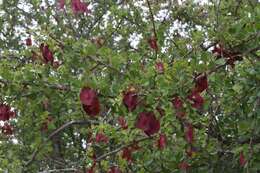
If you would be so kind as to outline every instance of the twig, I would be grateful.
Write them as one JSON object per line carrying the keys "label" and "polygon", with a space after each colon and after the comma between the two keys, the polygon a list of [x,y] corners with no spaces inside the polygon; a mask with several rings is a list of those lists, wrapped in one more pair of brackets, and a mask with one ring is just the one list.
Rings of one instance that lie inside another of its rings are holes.
{"label": "twig", "polygon": [[209,75],[224,67],[226,67],[227,63],[220,65],[216,67],[215,68],[210,70],[210,71],[207,72],[207,75]]}
{"label": "twig", "polygon": [[58,43],[58,45],[62,50],[64,48],[64,44],[61,42],[63,41],[61,41],[55,37],[51,34],[49,34],[50,39],[51,38]]}
{"label": "twig", "polygon": [[151,139],[155,136],[148,136],[141,138],[137,140],[135,140],[128,144],[124,145],[123,145],[112,151],[104,154],[98,157],[95,161],[100,161],[104,159],[109,156],[117,153],[123,149],[131,146],[136,143],[137,143],[150,139]]}

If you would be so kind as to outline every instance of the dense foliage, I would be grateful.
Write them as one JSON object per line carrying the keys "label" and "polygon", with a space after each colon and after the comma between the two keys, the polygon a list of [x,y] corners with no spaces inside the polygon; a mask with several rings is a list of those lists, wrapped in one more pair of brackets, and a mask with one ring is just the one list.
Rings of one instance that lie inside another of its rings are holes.
{"label": "dense foliage", "polygon": [[165,1],[141,0],[4,0],[0,6],[0,125],[0,172],[18,173],[23,172],[71,172],[84,173],[103,172],[107,173],[132,172],[144,173],[203,172],[256,172],[260,170],[260,47],[260,6],[257,0],[233,0],[223,1],[219,0],[199,1],[188,0],[184,1],[171,0]]}

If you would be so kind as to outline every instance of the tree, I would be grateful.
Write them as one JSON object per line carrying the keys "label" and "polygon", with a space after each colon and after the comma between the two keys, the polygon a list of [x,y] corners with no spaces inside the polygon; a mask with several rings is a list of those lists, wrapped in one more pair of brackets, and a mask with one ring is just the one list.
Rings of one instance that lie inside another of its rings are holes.
{"label": "tree", "polygon": [[126,172],[222,172],[256,172],[260,170],[260,118],[260,89],[259,34],[260,7],[257,1],[252,0],[206,1],[187,1],[120,0],[116,1],[110,0],[99,1],[95,0],[72,0],[44,1],[15,0],[1,2],[0,18],[0,112],[1,130],[0,171],[15,172],[107,172],[111,173]]}

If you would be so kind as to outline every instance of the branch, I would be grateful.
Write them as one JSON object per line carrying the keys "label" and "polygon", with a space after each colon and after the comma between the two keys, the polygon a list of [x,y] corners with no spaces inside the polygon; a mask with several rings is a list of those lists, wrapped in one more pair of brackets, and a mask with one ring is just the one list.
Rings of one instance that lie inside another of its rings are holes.
{"label": "branch", "polygon": [[80,35],[76,30],[72,24],[72,21],[69,14],[68,14],[66,10],[64,10],[64,12],[65,16],[68,21],[68,22],[65,23],[68,24],[68,28],[70,28],[73,33],[74,34],[77,39],[78,37],[79,39]]}
{"label": "branch", "polygon": [[215,68],[208,71],[207,74],[208,76],[213,73],[224,67],[226,67],[227,63],[220,65],[216,67]]}
{"label": "branch", "polygon": [[217,44],[214,42],[210,43],[208,46],[204,46],[202,42],[200,45],[200,47],[203,51],[207,51],[207,50]]}
{"label": "branch", "polygon": [[[43,85],[48,88],[59,90],[64,91],[70,91],[71,89],[68,85],[56,84],[50,84],[45,81],[43,81],[44,83]],[[20,83],[18,83],[25,86],[29,85],[40,86],[42,87],[42,85],[40,84],[33,83],[33,80],[32,82],[30,81],[23,81]],[[12,84],[12,82],[7,80],[1,79],[0,78],[0,83],[2,83],[6,85],[11,84]]]}
{"label": "branch", "polygon": [[0,83],[4,83],[2,84],[7,85],[8,84],[6,80],[2,79],[0,79]]}
{"label": "branch", "polygon": [[240,49],[238,48],[242,46],[246,43],[251,42],[251,41],[259,38],[260,36],[260,31],[256,32],[252,34],[251,34],[246,38],[240,41],[241,42],[236,45],[232,47],[231,46],[231,50],[233,50]]}
{"label": "branch", "polygon": [[29,166],[35,159],[40,150],[47,144],[47,142],[59,133],[65,129],[73,125],[77,125],[94,124],[98,124],[98,122],[91,120],[73,120],[64,124],[60,127],[51,133],[44,142],[39,145],[34,151],[32,155],[30,160],[25,163],[25,166]]}
{"label": "branch", "polygon": [[256,52],[260,50],[260,46],[256,46],[258,47],[255,47],[251,49],[246,50],[243,54],[244,55],[249,54],[247,53],[252,53]]}
{"label": "branch", "polygon": [[[156,31],[154,18],[151,6],[149,0],[147,0],[147,4],[149,9],[151,19],[153,27],[153,31],[156,42],[157,40],[157,35]],[[157,50],[155,50],[155,55],[157,60]]]}
{"label": "branch", "polygon": [[128,144],[122,145],[116,149],[110,152],[104,154],[98,157],[95,161],[100,161],[104,159],[109,156],[117,153],[123,149],[131,146],[136,143],[137,143],[150,139],[151,139],[155,136],[148,136],[141,138],[137,140],[135,140]]}
{"label": "branch", "polygon": [[259,144],[260,142],[260,136],[256,137],[253,138],[253,137],[247,139],[239,140],[238,143],[241,144],[251,144],[249,143],[254,144]]}
{"label": "branch", "polygon": [[103,9],[103,13],[95,20],[93,20],[95,21],[91,23],[88,29],[88,32],[86,37],[87,37],[88,39],[90,32],[91,34],[94,29],[95,25],[99,24],[101,21],[103,17],[106,13],[108,11],[104,10]]}
{"label": "branch", "polygon": [[109,64],[101,61],[98,59],[96,58],[98,57],[88,56],[86,57],[93,61],[97,63],[98,64],[102,65],[116,72],[121,75],[123,75],[122,71],[121,73],[120,71]]}
{"label": "branch", "polygon": [[156,39],[157,39],[157,35],[156,32],[154,19],[152,10],[149,0],[147,0],[147,4],[149,9],[150,14],[153,27],[153,32]]}
{"label": "branch", "polygon": [[110,33],[109,33],[107,37],[105,37],[104,42],[104,44],[107,43],[108,39],[111,38],[112,38],[112,36],[120,29],[122,22],[123,24],[124,18],[122,18],[118,23],[114,30]]}
{"label": "branch", "polygon": [[65,168],[63,169],[59,169],[47,170],[39,172],[37,173],[46,173],[59,172],[74,172],[78,170],[75,168]]}

